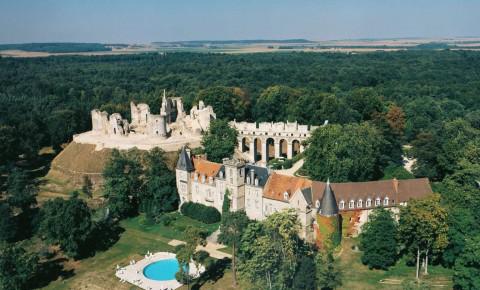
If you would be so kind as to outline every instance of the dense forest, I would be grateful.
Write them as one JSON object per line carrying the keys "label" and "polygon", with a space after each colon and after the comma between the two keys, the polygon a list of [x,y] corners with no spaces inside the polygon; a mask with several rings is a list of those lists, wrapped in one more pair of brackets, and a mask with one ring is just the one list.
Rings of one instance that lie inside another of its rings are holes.
{"label": "dense forest", "polygon": [[[454,282],[458,289],[479,289],[468,283],[478,283],[480,243],[478,183],[480,174],[480,53],[471,51],[426,51],[420,50],[355,54],[283,53],[236,55],[179,53],[114,56],[68,56],[24,59],[0,58],[0,169],[4,177],[2,189],[7,196],[0,206],[4,218],[0,227],[0,240],[15,241],[30,236],[39,228],[51,229],[49,215],[55,216],[52,223],[63,217],[55,212],[68,216],[75,212],[89,223],[78,225],[81,241],[77,244],[65,238],[68,229],[59,229],[45,238],[63,246],[66,253],[77,254],[89,243],[91,236],[109,225],[92,223],[87,206],[75,196],[67,203],[58,200],[47,203],[40,224],[35,224],[36,216],[35,188],[24,173],[15,168],[36,159],[40,148],[52,145],[56,150],[74,134],[90,129],[90,110],[97,108],[129,117],[129,101],[147,102],[155,113],[159,111],[161,93],[165,88],[169,96],[182,96],[187,110],[200,99],[212,105],[219,119],[258,121],[295,121],[310,125],[322,125],[327,119],[330,125],[313,133],[305,153],[305,173],[316,180],[357,181],[412,176],[402,168],[402,154],[417,159],[412,173],[418,177],[428,177],[439,194],[422,201],[413,202],[402,212],[399,224],[401,250],[386,261],[379,261],[377,257],[364,257],[364,263],[374,268],[387,268],[403,254],[411,264],[420,254],[426,265],[433,263],[455,269]],[[142,168],[138,160],[119,153],[106,169],[107,186],[104,193],[115,216],[121,218],[145,212],[153,216],[173,209],[177,201],[158,189],[173,184],[174,179],[162,162],[162,152],[153,153],[149,167]],[[378,213],[364,238],[364,249],[386,223],[392,238],[398,239],[393,219],[383,213]],[[212,155],[208,147],[230,138],[218,138],[230,135],[225,120],[219,120],[204,137],[205,151]],[[152,200],[172,205],[167,208],[148,208]],[[11,237],[11,227],[26,225],[21,232]],[[214,152],[232,151],[234,146],[221,146]],[[274,228],[266,222],[265,239],[270,240],[268,228]],[[139,197],[132,206],[130,195]],[[15,216],[19,217],[15,223],[8,222]],[[133,171],[124,175],[126,166]],[[423,231],[424,224],[431,232]]]}

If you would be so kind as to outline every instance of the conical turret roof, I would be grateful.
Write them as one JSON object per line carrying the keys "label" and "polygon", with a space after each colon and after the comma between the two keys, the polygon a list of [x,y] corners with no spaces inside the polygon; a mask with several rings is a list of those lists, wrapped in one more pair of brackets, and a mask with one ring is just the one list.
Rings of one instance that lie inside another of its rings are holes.
{"label": "conical turret roof", "polygon": [[339,211],[338,208],[334,192],[332,188],[331,187],[329,180],[327,180],[327,181],[321,202],[320,207],[319,214],[325,216],[332,216],[337,215]]}
{"label": "conical turret roof", "polygon": [[176,168],[180,170],[184,170],[189,172],[194,170],[194,167],[190,158],[186,150],[186,148],[187,147],[183,146],[178,159]]}

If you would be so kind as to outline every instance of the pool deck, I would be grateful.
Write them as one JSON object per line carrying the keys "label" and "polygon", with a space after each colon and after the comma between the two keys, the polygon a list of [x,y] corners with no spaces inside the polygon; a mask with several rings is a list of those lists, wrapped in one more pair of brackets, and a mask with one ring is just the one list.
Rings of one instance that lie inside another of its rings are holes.
{"label": "pool deck", "polygon": [[[122,283],[128,282],[140,288],[148,290],[163,290],[167,289],[171,290],[176,289],[183,285],[176,280],[158,281],[149,279],[143,275],[143,269],[150,264],[158,261],[175,258],[176,256],[175,254],[166,252],[158,252],[135,263],[121,268],[117,270],[115,275],[120,279]],[[204,268],[202,265],[198,271],[194,264],[190,262],[190,273],[194,273],[194,275],[199,275],[206,270]]]}

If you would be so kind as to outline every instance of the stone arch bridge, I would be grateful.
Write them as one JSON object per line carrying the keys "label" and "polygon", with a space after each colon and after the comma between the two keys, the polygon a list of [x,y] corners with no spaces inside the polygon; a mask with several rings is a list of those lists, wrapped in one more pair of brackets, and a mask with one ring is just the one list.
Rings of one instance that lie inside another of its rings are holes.
{"label": "stone arch bridge", "polygon": [[307,140],[310,136],[312,131],[320,126],[299,125],[297,122],[279,122],[275,123],[271,122],[252,123],[231,121],[230,126],[236,129],[238,133],[238,150],[243,153],[247,154],[250,162],[259,162],[265,165],[270,159],[283,157],[289,159],[304,151],[303,141]]}

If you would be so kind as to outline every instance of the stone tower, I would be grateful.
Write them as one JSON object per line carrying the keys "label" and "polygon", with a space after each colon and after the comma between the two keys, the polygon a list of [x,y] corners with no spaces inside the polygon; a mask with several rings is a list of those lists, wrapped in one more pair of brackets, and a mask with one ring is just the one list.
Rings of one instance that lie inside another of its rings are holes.
{"label": "stone tower", "polygon": [[323,248],[335,248],[340,244],[342,235],[341,231],[342,221],[337,204],[334,192],[330,184],[329,180],[327,180],[322,198],[320,202],[320,206],[318,210],[317,220],[317,224],[319,228],[319,232],[322,234],[319,238],[317,235],[317,243]]}
{"label": "stone tower", "polygon": [[191,191],[191,177],[190,179],[191,174],[194,170],[194,167],[190,155],[187,151],[186,146],[183,146],[179,156],[176,168],[176,175],[177,187],[178,193],[180,197],[180,206],[185,202],[192,200]]}
{"label": "stone tower", "polygon": [[230,159],[226,158],[222,160],[225,168],[225,178],[226,188],[230,191],[231,207],[230,206],[231,211],[244,210],[245,208],[245,162],[234,159]]}

